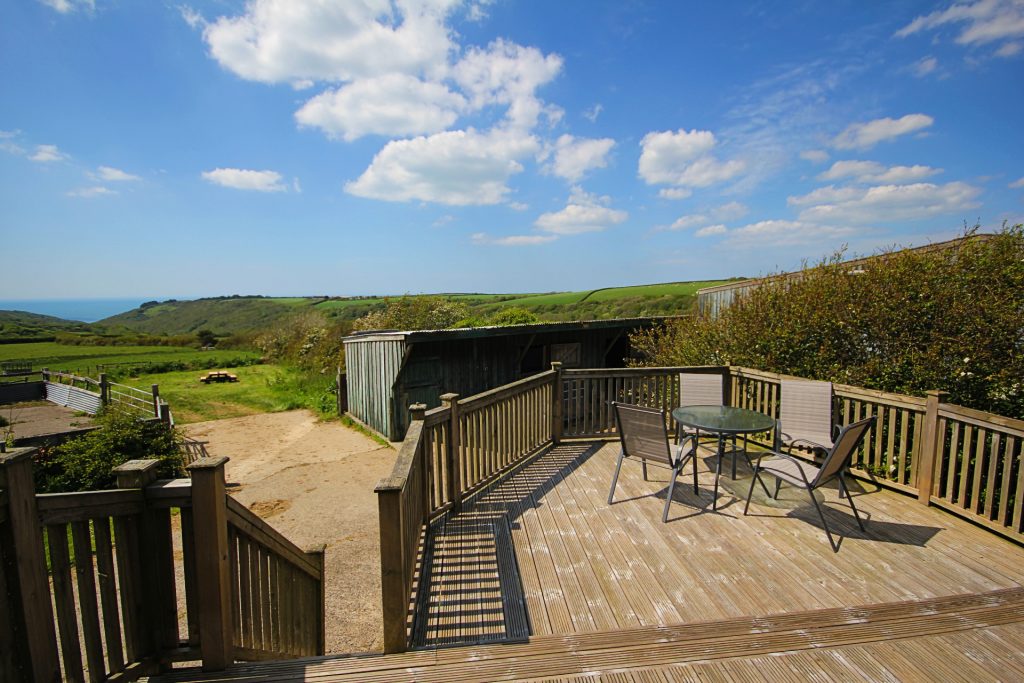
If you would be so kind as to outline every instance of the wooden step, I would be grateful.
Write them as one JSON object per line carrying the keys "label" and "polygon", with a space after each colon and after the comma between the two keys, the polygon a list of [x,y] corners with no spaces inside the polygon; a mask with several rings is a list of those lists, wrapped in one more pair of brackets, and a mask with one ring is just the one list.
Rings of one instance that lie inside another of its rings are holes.
{"label": "wooden step", "polygon": [[741,659],[768,654],[816,650],[937,635],[1024,622],[1024,587],[922,600],[699,623],[566,635],[536,637],[523,644],[458,647],[400,654],[333,657],[237,665],[229,671],[209,674],[186,670],[150,679],[162,683],[305,681],[328,683],[347,681],[435,681],[439,683],[460,683],[474,681],[512,681],[660,667],[689,662]]}

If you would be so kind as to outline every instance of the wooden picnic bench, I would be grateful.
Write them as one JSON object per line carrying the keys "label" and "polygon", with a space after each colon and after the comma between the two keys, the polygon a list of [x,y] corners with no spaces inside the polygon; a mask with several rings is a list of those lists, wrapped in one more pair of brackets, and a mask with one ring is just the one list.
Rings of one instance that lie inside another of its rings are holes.
{"label": "wooden picnic bench", "polygon": [[199,381],[207,384],[211,382],[237,382],[238,378],[236,375],[222,371],[212,371],[199,378]]}

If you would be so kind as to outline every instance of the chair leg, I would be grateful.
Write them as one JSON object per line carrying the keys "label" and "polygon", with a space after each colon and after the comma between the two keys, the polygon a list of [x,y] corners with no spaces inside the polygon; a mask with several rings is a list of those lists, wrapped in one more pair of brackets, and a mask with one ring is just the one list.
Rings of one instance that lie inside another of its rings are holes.
{"label": "chair leg", "polygon": [[695,495],[699,493],[698,480],[698,443],[696,439],[694,439],[691,455],[693,467],[693,489]]}
{"label": "chair leg", "polygon": [[714,488],[713,495],[713,510],[717,510],[717,501],[723,454],[725,443],[724,435],[720,433],[717,444],[718,448],[716,459],[716,467]]}
{"label": "chair leg", "polygon": [[752,479],[743,513],[745,515],[747,514],[752,496],[754,488],[755,480],[760,481],[763,488],[765,487],[764,482],[760,480],[759,469],[756,465],[753,470],[753,474]]}
{"label": "chair leg", "polygon": [[646,461],[642,461],[642,472],[643,480],[646,481],[648,480],[647,468]]}
{"label": "chair leg", "polygon": [[674,487],[677,476],[681,470],[681,461],[678,467],[673,467],[671,480],[668,489],[663,515],[663,523],[667,523],[668,514],[673,495]]}
{"label": "chair leg", "polygon": [[830,544],[834,552],[838,553],[839,549],[838,544],[834,541],[821,507],[816,498],[812,489],[807,488],[808,493],[817,511],[822,523]]}
{"label": "chair leg", "polygon": [[608,504],[611,505],[612,503],[614,491],[616,486],[622,463],[626,454],[622,451],[619,456],[612,483],[608,498]]}
{"label": "chair leg", "polygon": [[774,493],[772,496],[773,499],[777,500],[778,496],[781,486],[781,479],[776,479]]}
{"label": "chair leg", "polygon": [[861,531],[865,531],[865,528],[854,504],[853,499],[845,485],[845,481],[841,473],[839,479],[840,498],[844,494],[849,503],[859,527]]}

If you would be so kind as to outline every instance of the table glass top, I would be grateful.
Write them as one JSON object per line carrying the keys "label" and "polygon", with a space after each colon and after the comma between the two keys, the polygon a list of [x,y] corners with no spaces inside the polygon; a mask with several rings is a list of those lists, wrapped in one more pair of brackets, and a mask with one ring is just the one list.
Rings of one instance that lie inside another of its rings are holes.
{"label": "table glass top", "polygon": [[687,426],[712,432],[735,433],[750,433],[770,430],[774,425],[774,421],[771,417],[759,412],[741,408],[716,405],[702,405],[677,408],[671,412],[674,419]]}

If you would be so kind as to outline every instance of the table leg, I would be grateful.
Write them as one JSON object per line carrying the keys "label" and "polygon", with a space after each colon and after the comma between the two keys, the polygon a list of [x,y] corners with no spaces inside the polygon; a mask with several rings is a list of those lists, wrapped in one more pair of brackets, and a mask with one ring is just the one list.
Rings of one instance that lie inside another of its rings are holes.
{"label": "table leg", "polygon": [[724,447],[725,443],[724,434],[719,433],[718,438],[718,450],[716,460],[716,468],[714,488],[713,506],[713,510],[717,510],[717,503],[719,484],[719,479],[721,472],[722,460],[724,452]]}

